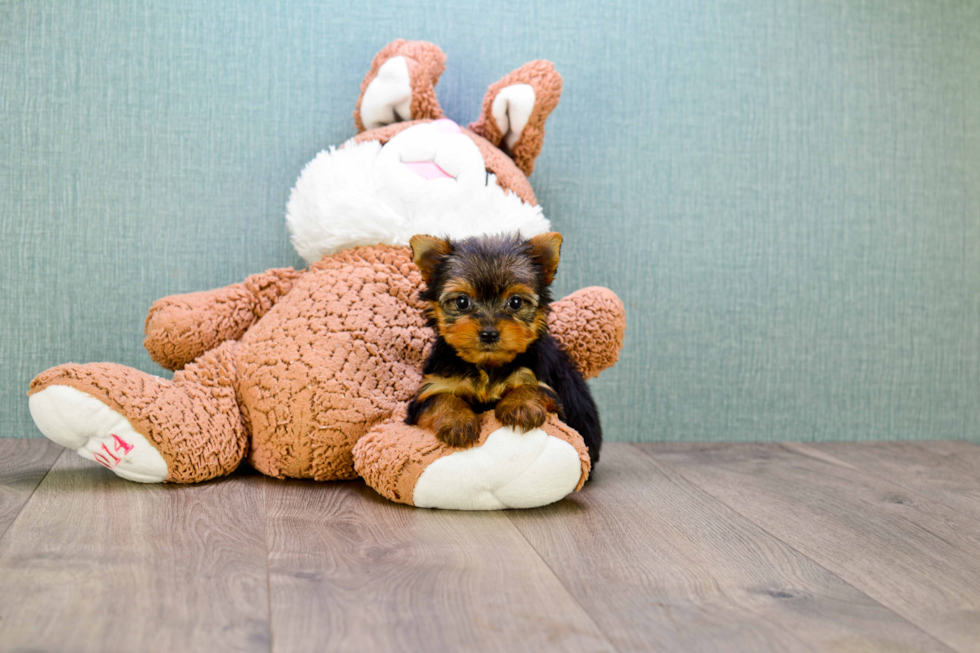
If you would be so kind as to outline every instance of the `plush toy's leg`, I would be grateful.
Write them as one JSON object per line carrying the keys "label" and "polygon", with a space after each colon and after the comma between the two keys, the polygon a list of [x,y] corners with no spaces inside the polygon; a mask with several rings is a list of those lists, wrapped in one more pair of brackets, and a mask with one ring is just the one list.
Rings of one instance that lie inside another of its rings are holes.
{"label": "plush toy's leg", "polygon": [[502,426],[490,412],[480,415],[482,427],[477,445],[466,449],[452,448],[437,440],[432,432],[404,424],[404,412],[400,411],[359,440],[353,451],[356,470],[371,487],[390,500],[420,507],[466,510],[484,510],[537,507],[558,501],[582,486],[588,476],[590,464],[586,449],[580,435],[551,415],[543,427],[523,434]]}
{"label": "plush toy's leg", "polygon": [[35,423],[45,436],[87,458],[106,466],[120,477],[139,482],[196,482],[227,474],[237,467],[247,451],[248,438],[236,397],[235,342],[228,342],[204,354],[169,381],[128,367],[112,364],[62,365],[43,372],[31,383],[29,405]]}

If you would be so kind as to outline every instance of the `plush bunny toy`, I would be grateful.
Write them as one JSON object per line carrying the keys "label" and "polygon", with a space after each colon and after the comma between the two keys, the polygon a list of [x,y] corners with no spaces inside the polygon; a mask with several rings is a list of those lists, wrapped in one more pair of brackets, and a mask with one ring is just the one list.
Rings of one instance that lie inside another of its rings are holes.
{"label": "plush bunny toy", "polygon": [[[526,178],[542,147],[544,121],[558,102],[562,81],[549,62],[532,61],[489,88],[480,119],[465,129],[444,118],[433,91],[446,57],[434,44],[398,40],[378,53],[363,83],[354,118],[360,134],[340,148],[322,152],[303,170],[287,206],[287,220],[297,252],[310,264],[308,270],[272,269],[221,289],[168,297],[154,303],[146,321],[146,347],[154,361],[176,372],[172,381],[114,364],[63,364],[34,378],[28,394],[32,416],[44,435],[132,481],[191,483],[229,474],[245,459],[268,476],[330,480],[363,477],[370,486],[392,501],[423,507],[489,509],[546,505],[581,487],[589,472],[589,460],[580,436],[552,415],[542,427],[523,434],[499,425],[490,412],[482,416],[479,442],[467,449],[452,449],[427,431],[404,424],[404,406],[417,389],[431,331],[426,325],[417,295],[422,281],[406,243],[417,232],[453,237],[513,231],[529,237],[550,230]],[[553,304],[550,329],[587,378],[616,362],[625,328],[624,306],[610,290],[589,287]]]}

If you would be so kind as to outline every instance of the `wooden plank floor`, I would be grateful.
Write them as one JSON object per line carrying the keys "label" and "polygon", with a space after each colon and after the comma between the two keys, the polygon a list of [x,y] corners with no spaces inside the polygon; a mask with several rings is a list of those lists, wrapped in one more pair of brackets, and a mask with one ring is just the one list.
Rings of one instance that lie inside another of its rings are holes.
{"label": "wooden plank floor", "polygon": [[248,470],[199,486],[146,486],[130,483],[43,440],[0,440],[0,651],[567,651],[939,651],[980,652],[980,446],[959,442],[784,444],[608,444],[593,479],[581,493],[544,509],[487,513],[431,512],[388,503],[360,482],[319,483],[268,479]]}

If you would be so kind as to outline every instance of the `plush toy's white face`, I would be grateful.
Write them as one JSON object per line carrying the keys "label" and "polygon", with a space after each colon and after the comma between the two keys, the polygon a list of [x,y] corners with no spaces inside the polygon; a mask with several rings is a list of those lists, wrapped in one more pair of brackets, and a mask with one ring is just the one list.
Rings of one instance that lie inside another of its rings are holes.
{"label": "plush toy's white face", "polygon": [[374,163],[371,173],[371,180],[380,198],[402,215],[423,211],[440,214],[459,206],[465,199],[465,195],[473,193],[477,188],[487,186],[490,181],[483,156],[473,141],[451,120],[441,119],[433,122],[416,125],[397,134],[383,146]]}
{"label": "plush toy's white face", "polygon": [[293,189],[287,207],[287,221],[296,250],[309,264],[340,250],[356,246],[383,244],[407,246],[410,238],[418,233],[458,239],[483,234],[519,232],[528,238],[551,230],[539,206],[523,202],[517,195],[500,187],[494,174],[487,172],[485,160],[476,144],[452,121],[443,119],[411,126],[401,131],[382,146],[379,141],[347,142],[342,148],[323,151],[306,166]]}

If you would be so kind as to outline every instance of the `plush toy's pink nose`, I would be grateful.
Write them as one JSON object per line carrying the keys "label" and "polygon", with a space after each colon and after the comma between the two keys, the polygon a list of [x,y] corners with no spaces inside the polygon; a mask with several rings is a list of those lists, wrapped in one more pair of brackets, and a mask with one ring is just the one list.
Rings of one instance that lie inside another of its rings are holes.
{"label": "plush toy's pink nose", "polygon": [[454,121],[447,119],[437,119],[432,124],[437,130],[444,133],[453,134],[461,134],[461,129]]}

